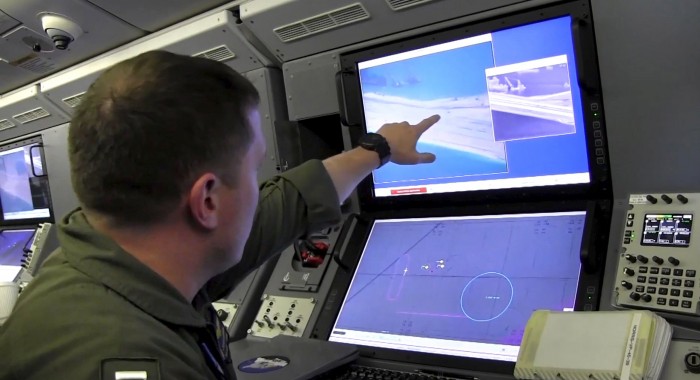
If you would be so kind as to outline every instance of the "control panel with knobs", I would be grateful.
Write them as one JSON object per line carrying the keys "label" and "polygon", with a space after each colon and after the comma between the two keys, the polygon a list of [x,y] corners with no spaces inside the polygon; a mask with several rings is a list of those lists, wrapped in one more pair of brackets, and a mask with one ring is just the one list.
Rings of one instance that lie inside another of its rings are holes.
{"label": "control panel with knobs", "polygon": [[300,298],[264,295],[261,307],[252,325],[248,331],[248,334],[260,337],[271,338],[278,335],[283,335],[302,336],[316,304],[315,298]]}
{"label": "control panel with knobs", "polygon": [[652,194],[632,194],[629,198],[628,210],[625,216],[623,234],[620,240],[620,247],[613,302],[616,306],[657,310],[683,314],[700,315],[700,237],[693,237],[693,220],[696,215],[700,215],[700,193],[654,193]]}

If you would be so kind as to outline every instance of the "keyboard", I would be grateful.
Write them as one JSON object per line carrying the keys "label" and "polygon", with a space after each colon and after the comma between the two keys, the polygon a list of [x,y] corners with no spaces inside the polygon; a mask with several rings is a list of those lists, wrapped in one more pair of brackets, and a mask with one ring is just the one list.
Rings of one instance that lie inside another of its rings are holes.
{"label": "keyboard", "polygon": [[354,379],[369,380],[458,380],[469,379],[469,377],[460,378],[435,375],[419,372],[412,372],[392,370],[363,366],[355,364],[343,366],[317,376],[312,380],[350,380]]}

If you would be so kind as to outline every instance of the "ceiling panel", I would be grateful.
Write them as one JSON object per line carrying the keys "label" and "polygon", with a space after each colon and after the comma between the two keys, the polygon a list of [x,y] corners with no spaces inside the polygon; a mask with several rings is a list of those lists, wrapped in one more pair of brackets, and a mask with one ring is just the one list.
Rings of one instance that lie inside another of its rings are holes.
{"label": "ceiling panel", "polygon": [[1,35],[10,30],[14,28],[20,24],[19,21],[16,20],[0,10],[0,35]]}
{"label": "ceiling panel", "polygon": [[251,46],[238,29],[237,18],[227,10],[209,13],[187,20],[128,44],[41,80],[41,93],[69,115],[80,102],[82,95],[96,78],[105,70],[115,64],[144,52],[154,50],[164,50],[180,54],[204,57],[222,62],[241,73],[271,65],[270,61]]}
{"label": "ceiling panel", "polygon": [[[0,11],[22,24],[4,32],[0,41],[0,94],[6,93],[16,88],[33,82],[44,76],[70,66],[142,36],[146,33],[84,0],[24,0],[20,1],[10,0],[0,0]],[[45,34],[39,17],[43,12],[63,15],[77,23],[84,34],[71,43],[66,50],[52,49],[53,43]],[[38,52],[31,48],[38,43],[43,48]]]}
{"label": "ceiling panel", "polygon": [[195,1],[189,0],[121,0],[117,1],[111,0],[88,0],[92,3],[113,14],[131,24],[141,29],[152,32],[188,18],[199,14],[223,4],[231,2],[231,0],[199,0]]}
{"label": "ceiling panel", "polygon": [[529,0],[333,0],[304,0],[302,8],[297,0],[251,0],[239,6],[242,21],[280,61],[286,62],[299,58],[388,35],[456,18],[475,14],[518,3],[524,2]]}
{"label": "ceiling panel", "polygon": [[49,101],[40,93],[38,85],[31,86],[3,95],[0,99],[0,141],[2,141],[27,134],[42,129],[65,123],[69,121],[68,115]]}

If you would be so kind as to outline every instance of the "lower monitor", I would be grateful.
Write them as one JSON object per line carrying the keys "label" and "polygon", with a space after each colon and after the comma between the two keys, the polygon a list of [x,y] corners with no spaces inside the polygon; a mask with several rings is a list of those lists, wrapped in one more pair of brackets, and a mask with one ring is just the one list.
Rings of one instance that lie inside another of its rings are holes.
{"label": "lower monitor", "polygon": [[24,249],[30,246],[35,233],[35,229],[18,229],[16,230],[4,230],[0,231],[0,282],[10,282],[15,280],[21,269],[22,260],[24,256]]}
{"label": "lower monitor", "polygon": [[330,333],[329,340],[371,347],[468,358],[515,362],[526,324],[532,312],[539,309],[573,311],[579,294],[581,267],[579,256],[586,217],[586,211],[375,220],[339,312]]}

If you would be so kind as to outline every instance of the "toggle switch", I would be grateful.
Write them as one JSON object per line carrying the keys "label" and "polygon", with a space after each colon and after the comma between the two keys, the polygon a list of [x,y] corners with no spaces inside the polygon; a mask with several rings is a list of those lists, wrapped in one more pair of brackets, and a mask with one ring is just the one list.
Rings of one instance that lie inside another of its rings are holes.
{"label": "toggle switch", "polygon": [[273,323],[267,315],[265,315],[264,314],[263,319],[267,324],[270,329],[274,328],[274,324]]}

